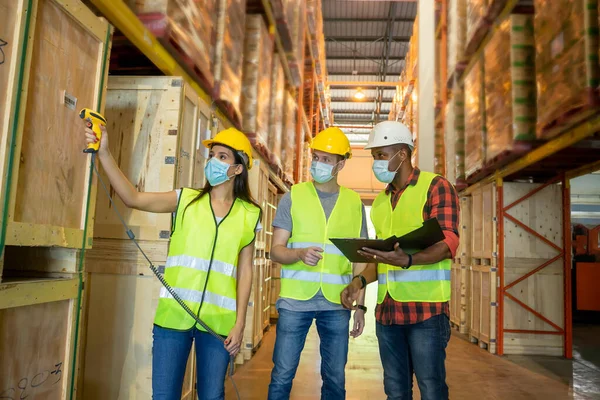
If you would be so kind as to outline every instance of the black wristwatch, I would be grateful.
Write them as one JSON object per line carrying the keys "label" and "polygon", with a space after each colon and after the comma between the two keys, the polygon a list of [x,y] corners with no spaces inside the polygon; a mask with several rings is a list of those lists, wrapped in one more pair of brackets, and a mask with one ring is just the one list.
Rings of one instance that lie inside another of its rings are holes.
{"label": "black wristwatch", "polygon": [[361,285],[362,283],[361,289],[365,288],[367,284],[366,280],[362,274],[360,274],[353,277],[353,280],[357,278],[359,278],[361,281]]}
{"label": "black wristwatch", "polygon": [[363,310],[366,314],[367,310],[367,306],[366,308],[364,305],[356,305],[357,309]]}

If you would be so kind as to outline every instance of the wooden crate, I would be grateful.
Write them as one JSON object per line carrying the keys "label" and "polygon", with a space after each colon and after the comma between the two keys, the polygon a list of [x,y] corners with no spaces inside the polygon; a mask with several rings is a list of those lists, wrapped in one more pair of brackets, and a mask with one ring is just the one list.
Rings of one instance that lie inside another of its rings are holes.
{"label": "wooden crate", "polygon": [[[86,310],[88,314],[85,333],[85,355],[82,375],[81,398],[92,400],[96,399],[121,398],[152,399],[152,330],[161,284],[135,257],[126,257],[111,253],[118,256],[110,262],[122,273],[100,273],[106,269],[104,260],[88,260],[88,266],[94,273],[89,273],[86,285]],[[195,353],[192,345],[183,386],[182,399],[189,400],[195,399]]]}
{"label": "wooden crate", "polygon": [[[560,328],[564,330],[564,259],[559,251],[525,230],[507,218],[504,218],[504,284],[509,285],[540,266],[556,258],[556,260],[526,279],[505,291],[551,321]],[[555,184],[547,187],[507,211],[508,214],[545,237],[549,241],[560,248],[563,248],[563,227],[562,186]],[[504,332],[504,354],[518,354],[563,356],[563,337],[559,335],[516,333]],[[504,329],[519,330],[556,331],[553,327],[506,296],[504,300]],[[539,184],[523,183],[504,183],[504,206],[506,207],[540,186]]]}
{"label": "wooden crate", "polygon": [[[202,150],[199,136],[206,133],[207,118],[196,93],[179,77],[150,77],[110,76],[108,84],[106,113],[110,150],[124,174],[139,191],[150,192],[164,192],[183,187],[191,187],[195,180],[195,175],[203,174],[203,162],[197,162],[198,150]],[[111,187],[116,207],[139,240],[170,240],[172,216],[167,213],[161,214],[143,212],[126,207]],[[127,235],[104,191],[98,192],[94,238],[112,238],[127,239]],[[108,186],[108,177],[101,171],[102,178]],[[202,121],[202,113],[205,126],[198,126]]]}
{"label": "wooden crate", "polygon": [[470,300],[466,313],[470,322],[468,331],[472,341],[477,343],[483,348],[487,348],[490,352],[495,353],[496,325],[496,276],[497,254],[496,194],[495,184],[488,184],[474,191],[471,197],[471,228],[466,230],[471,242],[471,256],[469,262],[468,291],[467,296]]}
{"label": "wooden crate", "polygon": [[[6,93],[12,98],[2,112],[2,149],[4,174],[6,178],[1,187],[10,187],[9,192],[2,193],[8,200],[6,227],[6,245],[55,246],[79,249],[84,243],[84,230],[92,231],[92,219],[85,220],[87,200],[93,217],[95,194],[95,185],[88,191],[90,157],[83,154],[84,143],[79,110],[85,106],[103,112],[103,96],[105,91],[106,61],[110,52],[110,29],[107,22],[98,18],[78,0],[37,0],[26,12],[27,2],[19,1],[2,17],[6,23],[0,24],[0,37],[11,37],[13,42],[4,54],[8,75],[0,75],[1,85],[8,87]],[[18,109],[17,120],[6,123],[6,113]],[[45,129],[38,129],[42,120]],[[41,191],[40,182],[47,183]]]}
{"label": "wooden crate", "polygon": [[71,389],[76,325],[77,299],[65,299],[43,303],[24,305],[16,307],[0,309],[0,352],[4,363],[0,371],[0,398],[7,399],[29,398],[34,399],[61,400],[69,398]]}

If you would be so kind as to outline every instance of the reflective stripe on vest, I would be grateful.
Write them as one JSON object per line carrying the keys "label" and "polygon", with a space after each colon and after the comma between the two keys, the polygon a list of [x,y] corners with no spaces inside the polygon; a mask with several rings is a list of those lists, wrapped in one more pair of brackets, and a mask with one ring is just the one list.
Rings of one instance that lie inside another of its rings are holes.
{"label": "reflective stripe on vest", "polygon": [[237,269],[234,265],[218,260],[213,260],[211,265],[211,261],[186,255],[169,256],[164,269],[175,267],[183,267],[190,268],[205,272],[208,272],[210,266],[212,272],[216,272],[228,276],[236,278],[237,276]]}
{"label": "reflective stripe on vest", "polygon": [[[205,303],[209,304],[235,312],[237,309],[236,299],[232,299],[209,292],[206,293],[203,299],[202,296],[203,292],[190,289],[174,288],[173,289],[176,293],[183,301],[200,303],[202,300]],[[161,298],[173,299],[173,297],[165,287],[161,287],[160,294]]]}
{"label": "reflective stripe on vest", "polygon": [[[199,318],[220,335],[227,336],[236,323],[237,285],[237,264],[240,251],[254,240],[256,227],[260,217],[260,209],[239,199],[235,200],[229,212],[217,226],[210,202],[210,194],[205,195],[200,200],[190,203],[199,195],[197,190],[183,189],[181,193],[170,244],[164,277],[175,292]],[[195,321],[176,301],[166,289],[161,290],[154,323],[162,327],[179,330],[187,330],[195,326]],[[204,329],[197,325],[197,329]]]}
{"label": "reflective stripe on vest", "polygon": [[281,279],[292,279],[309,282],[321,282],[329,284],[342,284],[346,285],[350,283],[352,279],[352,274],[340,275],[322,273],[303,270],[298,270],[282,269],[281,274]]}
{"label": "reflective stripe on vest", "polygon": [[291,192],[292,234],[288,242],[288,248],[294,249],[312,247],[318,247],[323,249],[322,258],[316,266],[308,266],[301,261],[288,265],[282,265],[280,297],[301,300],[309,300],[321,289],[325,298],[331,302],[340,304],[340,294],[344,287],[352,280],[352,265],[344,255],[331,243],[330,238],[356,238],[360,237],[362,222],[362,204],[359,194],[341,186],[338,198],[330,216],[327,220],[320,200],[312,182],[298,184],[293,186]]}
{"label": "reflective stripe on vest", "polygon": [[389,281],[394,282],[413,282],[436,281],[450,281],[451,275],[451,271],[447,270],[415,270],[408,269],[404,270],[398,270],[388,271],[388,274],[378,274],[378,284],[386,284],[389,276]]}
{"label": "reflective stripe on vest", "polygon": [[[414,265],[407,269],[385,264],[378,264],[378,303],[382,303],[387,293],[397,302],[444,302],[450,300],[450,277],[451,261],[447,259],[434,264],[426,265]],[[392,210],[390,195],[382,191],[374,201],[371,212],[371,216],[378,238],[385,239],[393,235],[402,236],[422,226],[423,222],[423,211],[428,199],[428,194],[432,181],[437,175],[421,171],[416,185],[408,185],[400,197],[397,206]]]}

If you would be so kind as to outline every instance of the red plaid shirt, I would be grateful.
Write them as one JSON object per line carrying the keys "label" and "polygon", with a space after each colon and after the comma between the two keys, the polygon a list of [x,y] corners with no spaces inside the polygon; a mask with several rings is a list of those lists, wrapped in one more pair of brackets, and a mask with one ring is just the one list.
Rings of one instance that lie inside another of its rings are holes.
{"label": "red plaid shirt", "polygon": [[[445,242],[454,258],[459,242],[459,200],[455,189],[451,183],[440,176],[434,178],[429,189],[427,202],[424,208],[423,215],[424,220],[436,217],[445,235]],[[387,294],[384,301],[376,307],[376,320],[383,325],[402,325],[419,323],[437,315],[444,314],[449,315],[449,303],[397,302]],[[405,187],[399,190],[395,189],[390,183],[386,190],[386,194],[391,193],[392,208],[394,209],[408,185],[415,186],[420,175],[420,170],[415,168],[411,174]]]}

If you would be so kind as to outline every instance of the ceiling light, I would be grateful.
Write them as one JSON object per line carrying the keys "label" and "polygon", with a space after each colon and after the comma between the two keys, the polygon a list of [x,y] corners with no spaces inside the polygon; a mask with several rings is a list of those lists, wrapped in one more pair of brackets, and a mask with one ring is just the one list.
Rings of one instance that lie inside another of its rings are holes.
{"label": "ceiling light", "polygon": [[365,96],[363,92],[362,92],[360,88],[359,88],[355,94],[354,97],[359,100],[361,100],[365,98]]}

